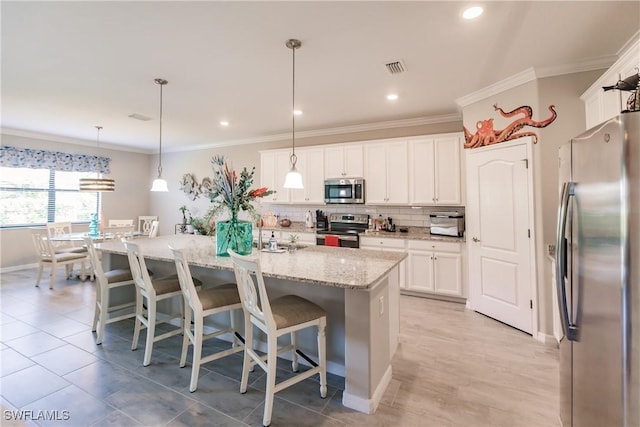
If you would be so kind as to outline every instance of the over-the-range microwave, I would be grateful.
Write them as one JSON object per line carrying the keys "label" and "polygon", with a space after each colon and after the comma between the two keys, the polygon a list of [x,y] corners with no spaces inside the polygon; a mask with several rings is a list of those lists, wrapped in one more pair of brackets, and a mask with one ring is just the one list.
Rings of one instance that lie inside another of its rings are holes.
{"label": "over-the-range microwave", "polygon": [[325,195],[324,199],[326,204],[364,204],[365,187],[363,178],[337,178],[335,179],[326,179],[324,182]]}

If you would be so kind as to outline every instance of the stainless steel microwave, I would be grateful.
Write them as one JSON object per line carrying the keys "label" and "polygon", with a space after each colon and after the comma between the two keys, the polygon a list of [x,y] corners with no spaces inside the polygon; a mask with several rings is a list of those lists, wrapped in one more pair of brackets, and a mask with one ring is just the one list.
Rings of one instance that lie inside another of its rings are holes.
{"label": "stainless steel microwave", "polygon": [[352,178],[348,179],[338,178],[336,179],[326,179],[324,182],[325,195],[324,199],[326,204],[363,204],[365,201],[364,197],[365,193],[364,178]]}

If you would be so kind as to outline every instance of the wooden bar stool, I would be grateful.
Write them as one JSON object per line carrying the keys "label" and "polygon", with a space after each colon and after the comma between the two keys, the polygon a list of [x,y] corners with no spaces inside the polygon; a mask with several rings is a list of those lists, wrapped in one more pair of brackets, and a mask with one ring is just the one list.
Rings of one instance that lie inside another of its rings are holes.
{"label": "wooden bar stool", "polygon": [[[240,393],[246,393],[249,371],[255,363],[267,373],[263,426],[268,426],[271,422],[274,394],[284,389],[316,374],[320,376],[320,397],[325,398],[327,393],[326,376],[326,339],[325,335],[326,319],[326,312],[316,304],[296,295],[285,295],[269,302],[258,258],[242,256],[229,249],[229,253],[233,262],[237,285],[245,316],[245,348]],[[298,331],[310,327],[317,327],[318,355],[318,365],[280,383],[275,384],[277,355],[288,351],[292,351],[293,369],[297,373],[297,352],[295,335]],[[253,326],[255,326],[267,335],[267,356],[260,356],[253,348]],[[291,333],[291,344],[277,349],[277,337]]]}
{"label": "wooden bar stool", "polygon": [[[226,284],[199,290],[196,289],[184,252],[169,246],[174,256],[177,272],[185,303],[184,311],[185,315],[184,334],[180,367],[185,367],[189,343],[193,344],[193,355],[192,372],[189,391],[194,392],[197,388],[200,365],[244,350],[244,345],[240,343],[234,322],[233,311],[242,309],[236,283]],[[232,334],[232,343],[231,348],[202,357],[202,349],[203,341],[226,333]],[[208,316],[228,312],[230,316],[230,327],[217,330],[206,335],[204,331],[204,319]],[[193,330],[190,324],[193,316]]]}
{"label": "wooden bar stool", "polygon": [[137,314],[133,310],[114,316],[109,315],[112,313],[119,312],[130,307],[135,307],[135,303],[131,302],[117,305],[118,306],[110,306],[110,290],[117,288],[129,286],[134,287],[135,285],[130,269],[114,269],[105,272],[92,240],[91,238],[85,236],[84,240],[96,280],[96,298],[92,331],[96,333],[96,344],[101,345],[104,333],[105,325],[134,317]]}
{"label": "wooden bar stool", "polygon": [[[134,282],[136,286],[136,311],[132,350],[137,348],[140,331],[143,327],[147,327],[147,333],[143,366],[148,366],[152,356],[153,343],[182,333],[184,326],[184,310],[180,285],[178,279],[174,276],[152,280],[147,269],[145,260],[137,244],[127,240],[123,241],[127,250],[130,267]],[[157,302],[179,297],[180,312],[167,314],[159,317],[157,311]],[[156,324],[167,323],[179,318],[179,327],[159,335],[155,335]],[[146,310],[144,305],[146,302]]]}

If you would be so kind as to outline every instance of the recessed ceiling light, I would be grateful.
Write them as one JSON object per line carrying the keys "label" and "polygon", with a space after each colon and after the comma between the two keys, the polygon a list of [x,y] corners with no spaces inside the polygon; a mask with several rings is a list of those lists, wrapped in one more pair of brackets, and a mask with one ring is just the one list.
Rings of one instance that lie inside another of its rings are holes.
{"label": "recessed ceiling light", "polygon": [[293,114],[297,116],[299,116],[303,114],[302,110],[296,110],[298,109],[294,110],[293,109]]}
{"label": "recessed ceiling light", "polygon": [[466,9],[462,14],[463,18],[470,20],[479,17],[483,12],[483,8],[479,6],[474,6]]}
{"label": "recessed ceiling light", "polygon": [[219,124],[222,126],[229,126],[230,123],[228,121],[222,120],[224,121],[220,121]]}
{"label": "recessed ceiling light", "polygon": [[388,99],[386,100],[396,100],[398,99],[398,95],[396,94],[388,94],[386,98]]}

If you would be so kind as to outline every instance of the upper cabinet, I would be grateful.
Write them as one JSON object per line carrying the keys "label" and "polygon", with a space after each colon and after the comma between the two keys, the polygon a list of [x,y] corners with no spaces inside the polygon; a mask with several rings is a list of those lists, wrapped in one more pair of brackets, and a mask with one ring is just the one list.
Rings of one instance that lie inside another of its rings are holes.
{"label": "upper cabinet", "polygon": [[290,150],[270,150],[261,152],[261,186],[268,187],[276,192],[264,198],[264,202],[277,203],[289,203],[290,199],[290,190],[283,188],[285,177],[290,168]]}
{"label": "upper cabinet", "polygon": [[602,86],[610,86],[615,85],[618,81],[623,80],[638,72],[640,65],[640,40],[636,40],[626,51],[581,97],[585,107],[586,128],[588,129],[620,114],[623,110],[627,109],[627,101],[632,92],[615,90],[604,91]]}
{"label": "upper cabinet", "polygon": [[363,166],[363,148],[362,144],[337,144],[324,147],[324,157],[325,161],[324,168],[324,177],[328,179],[335,178],[345,178],[364,177]]}
{"label": "upper cabinet", "polygon": [[409,180],[409,204],[414,205],[458,205],[462,204],[461,173],[461,164],[462,134],[456,133],[413,139],[408,142]]}
{"label": "upper cabinet", "polygon": [[405,140],[390,140],[382,142],[371,142],[364,144],[364,167],[365,189],[366,195],[365,200],[367,204],[390,204],[407,205],[409,200],[408,193],[407,144]]}
{"label": "upper cabinet", "polygon": [[301,148],[296,151],[297,159],[297,170],[301,173],[303,181],[304,189],[290,189],[290,202],[298,204],[324,204],[324,150],[321,146],[320,148]]}

